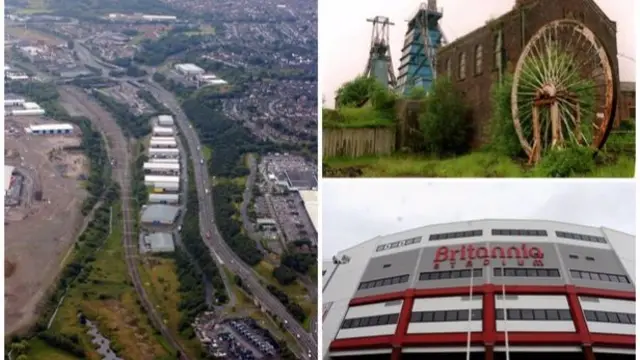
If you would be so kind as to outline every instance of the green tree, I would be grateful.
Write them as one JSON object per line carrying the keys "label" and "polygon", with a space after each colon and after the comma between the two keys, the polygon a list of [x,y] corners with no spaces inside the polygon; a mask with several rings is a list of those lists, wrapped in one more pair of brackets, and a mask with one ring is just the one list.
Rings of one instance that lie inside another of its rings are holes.
{"label": "green tree", "polygon": [[414,100],[419,100],[425,98],[427,94],[426,90],[421,86],[414,86],[410,91],[408,95],[408,98]]}
{"label": "green tree", "polygon": [[372,94],[378,89],[383,87],[373,78],[362,76],[360,76],[342,85],[336,92],[336,107],[347,106],[355,106],[357,107],[368,101]]}
{"label": "green tree", "polygon": [[494,83],[491,90],[492,111],[491,122],[491,141],[489,147],[492,151],[511,157],[523,156],[524,152],[517,135],[512,117],[511,100],[511,93],[513,81],[513,76],[510,74],[506,74],[501,82]]}
{"label": "green tree", "polygon": [[441,77],[435,81],[431,90],[426,98],[426,105],[424,113],[420,117],[420,128],[424,137],[426,150],[434,154],[442,156],[443,155],[460,154],[468,151],[471,132],[471,128],[469,118],[469,109],[463,101],[461,95],[454,87],[451,81],[448,77]]}

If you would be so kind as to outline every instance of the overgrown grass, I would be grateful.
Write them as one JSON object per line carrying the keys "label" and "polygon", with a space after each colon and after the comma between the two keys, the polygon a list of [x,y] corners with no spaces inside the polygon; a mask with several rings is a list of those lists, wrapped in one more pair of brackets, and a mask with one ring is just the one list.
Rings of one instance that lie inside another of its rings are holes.
{"label": "overgrown grass", "polygon": [[[530,167],[523,161],[518,161],[506,156],[488,152],[477,152],[453,158],[440,159],[417,155],[402,155],[398,154],[384,157],[365,157],[352,159],[340,158],[325,159],[324,177],[342,177],[341,173],[356,172],[358,176],[365,177],[539,177],[543,176],[542,172],[538,169]],[[635,159],[627,156],[620,156],[608,163],[595,165],[587,173],[570,175],[574,177],[633,177],[635,169]]]}
{"label": "overgrown grass", "polygon": [[323,109],[322,118],[322,122],[323,128],[372,128],[389,127],[394,126],[394,120],[384,115],[384,113],[369,106],[365,106],[360,108],[342,107],[337,110]]}
{"label": "overgrown grass", "polygon": [[[35,337],[29,344],[30,348],[26,359],[33,360],[76,360],[80,358],[74,356],[56,348],[50,346],[45,342]],[[17,359],[14,356],[13,359]]]}
{"label": "overgrown grass", "polygon": [[130,282],[124,256],[124,250],[122,244],[122,225],[119,207],[114,206],[113,225],[113,229],[104,246],[97,254],[86,280],[75,283],[70,289],[52,325],[51,331],[55,333],[79,336],[86,353],[95,355],[94,348],[85,326],[80,324],[77,318],[78,312],[82,312],[90,319],[95,321],[101,333],[112,341],[112,349],[120,354],[126,354],[131,358],[145,358],[151,354],[158,358],[165,358],[172,355],[170,348],[154,330],[137,298],[137,294]]}

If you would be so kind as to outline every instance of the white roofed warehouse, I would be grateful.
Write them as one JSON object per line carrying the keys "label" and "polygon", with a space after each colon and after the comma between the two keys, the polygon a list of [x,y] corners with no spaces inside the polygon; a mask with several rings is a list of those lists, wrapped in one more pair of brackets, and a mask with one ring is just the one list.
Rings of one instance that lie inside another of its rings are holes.
{"label": "white roofed warehouse", "polygon": [[323,352],[325,359],[473,359],[618,360],[635,359],[635,236],[610,229],[539,220],[477,220],[426,226],[375,238],[340,252],[323,265]]}
{"label": "white roofed warehouse", "polygon": [[205,73],[205,70],[201,68],[194,64],[188,63],[184,63],[182,64],[176,64],[175,67],[176,70],[183,75],[187,76],[191,76],[200,75]]}
{"label": "white roofed warehouse", "polygon": [[161,139],[157,138],[153,139],[150,140],[150,148],[177,148],[177,143],[175,139],[167,137],[167,139]]}
{"label": "white roofed warehouse", "polygon": [[180,195],[178,194],[155,193],[151,193],[148,197],[148,202],[152,204],[170,204],[168,205],[178,204],[180,199]]}
{"label": "white roofed warehouse", "polygon": [[172,233],[159,232],[148,234],[143,236],[143,243],[142,250],[143,252],[160,253],[172,252],[175,251],[175,247]]}
{"label": "white roofed warehouse", "polygon": [[152,129],[152,135],[157,136],[172,136],[174,135],[174,131],[172,127],[164,126],[154,126]]}
{"label": "white roofed warehouse", "polygon": [[179,158],[180,154],[180,150],[177,148],[171,148],[151,147],[148,149],[149,157],[152,158],[168,158],[175,159]]}
{"label": "white roofed warehouse", "polygon": [[180,213],[180,208],[176,206],[173,206],[161,204],[156,204],[152,205],[149,205],[143,208],[141,218],[141,223],[149,225],[173,225]]}
{"label": "white roofed warehouse", "polygon": [[180,172],[180,163],[169,163],[147,162],[143,163],[143,169],[146,174],[151,174],[174,175],[178,175]]}
{"label": "white roofed warehouse", "polygon": [[159,115],[157,118],[157,124],[160,126],[172,126],[174,125],[174,121],[172,116],[170,115]]}
{"label": "white roofed warehouse", "polygon": [[173,176],[153,175],[145,175],[144,181],[146,186],[153,186],[154,184],[161,183],[166,183],[179,184],[180,182],[180,177],[178,176]]}
{"label": "white roofed warehouse", "polygon": [[26,128],[25,131],[30,134],[39,135],[67,135],[73,133],[73,125],[69,124],[47,124],[43,125],[32,125]]}

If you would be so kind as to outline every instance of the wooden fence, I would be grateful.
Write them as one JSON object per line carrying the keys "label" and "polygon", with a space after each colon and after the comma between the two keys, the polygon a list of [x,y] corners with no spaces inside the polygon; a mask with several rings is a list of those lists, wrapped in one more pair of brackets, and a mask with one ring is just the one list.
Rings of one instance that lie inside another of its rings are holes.
{"label": "wooden fence", "polygon": [[323,139],[323,157],[358,157],[372,155],[388,155],[393,153],[396,149],[396,142],[395,129],[391,128],[324,128],[322,133]]}

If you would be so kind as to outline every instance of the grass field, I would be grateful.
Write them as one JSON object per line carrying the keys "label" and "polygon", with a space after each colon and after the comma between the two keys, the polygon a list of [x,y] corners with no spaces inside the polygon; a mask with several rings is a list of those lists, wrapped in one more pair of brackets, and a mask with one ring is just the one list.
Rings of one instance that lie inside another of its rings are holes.
{"label": "grass field", "polygon": [[[410,155],[396,155],[380,157],[366,157],[350,159],[342,158],[330,158],[323,161],[332,171],[345,172],[356,170],[361,173],[361,177],[538,177],[536,169],[527,167],[525,163],[519,163],[508,157],[486,152],[478,152],[450,159],[435,159],[422,156]],[[592,172],[582,177],[633,177],[635,168],[635,159],[622,157],[614,164],[596,167]],[[328,175],[324,176],[341,176],[339,175]]]}
{"label": "grass field", "polygon": [[177,270],[173,259],[158,257],[147,257],[142,265],[139,266],[141,278],[148,294],[157,311],[162,315],[164,322],[171,331],[180,338],[183,345],[192,358],[197,358],[201,350],[201,346],[197,338],[189,339],[182,338],[179,330],[179,323],[182,315],[178,308],[181,298],[179,291],[180,284],[177,275]]}
{"label": "grass field", "polygon": [[127,359],[155,360],[172,358],[172,354],[169,347],[160,336],[156,334],[143,311],[134,288],[130,283],[124,256],[124,250],[122,244],[122,225],[118,211],[114,211],[113,230],[102,249],[97,252],[96,259],[91,265],[91,270],[86,281],[73,283],[52,325],[51,332],[72,335],[78,335],[90,359],[99,359],[93,348],[84,326],[79,323],[76,315],[80,310],[90,319],[95,321],[101,333],[112,341],[112,349],[126,355]]}
{"label": "grass field", "polygon": [[77,360],[78,358],[65,352],[52,347],[51,347],[43,341],[39,339],[35,339],[29,342],[30,349],[27,358],[30,360],[38,359],[55,360]]}
{"label": "grass field", "polygon": [[64,41],[47,34],[31,29],[26,29],[23,27],[7,27],[5,31],[7,35],[8,34],[17,38],[30,41],[41,41],[49,45],[60,45],[64,43]]}

